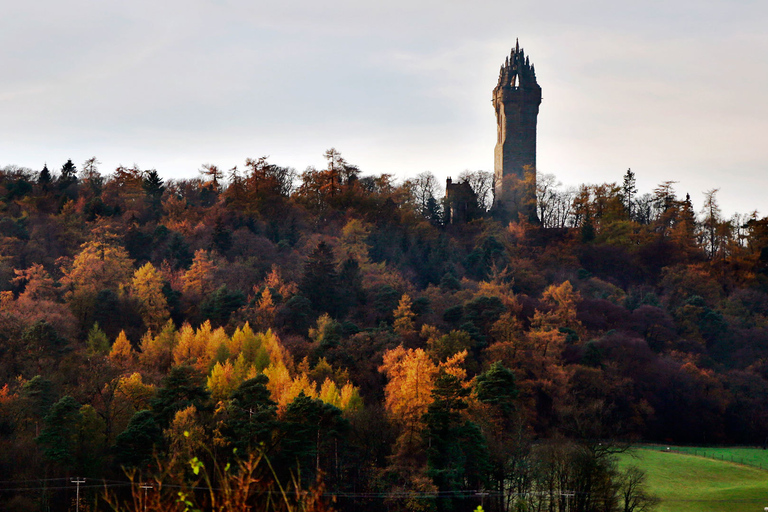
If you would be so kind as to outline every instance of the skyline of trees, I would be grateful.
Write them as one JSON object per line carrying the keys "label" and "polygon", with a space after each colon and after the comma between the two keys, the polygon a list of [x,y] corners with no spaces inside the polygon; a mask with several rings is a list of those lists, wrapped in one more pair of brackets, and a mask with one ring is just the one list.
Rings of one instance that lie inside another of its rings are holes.
{"label": "skyline of trees", "polygon": [[[537,178],[539,224],[522,219],[503,223],[489,210],[467,224],[442,226],[438,182],[428,172],[398,184],[391,175],[365,176],[335,150],[327,151],[328,167],[297,173],[262,160],[248,160],[243,172],[206,165],[200,178],[163,181],[156,172],[122,167],[103,177],[94,158],[79,171],[68,161],[65,173],[0,168],[0,481],[48,475],[122,476],[120,465],[145,468],[155,452],[179,476],[192,456],[209,465],[260,445],[283,479],[300,463],[304,485],[323,472],[328,491],[361,495],[389,489],[434,493],[434,500],[349,498],[340,508],[456,510],[473,504],[475,490],[493,490],[488,510],[508,510],[519,493],[529,492],[544,509],[558,510],[561,490],[577,487],[587,496],[576,508],[589,511],[597,499],[617,508],[621,500],[636,499],[641,475],[616,469],[615,452],[633,440],[691,443],[763,443],[768,399],[768,220],[753,216],[724,219],[711,189],[700,212],[667,181],[650,193],[638,193],[631,170],[619,182],[563,190],[552,176]],[[488,208],[489,175],[479,171],[465,175]],[[34,504],[9,492],[21,511],[56,499],[54,491],[36,494]]]}

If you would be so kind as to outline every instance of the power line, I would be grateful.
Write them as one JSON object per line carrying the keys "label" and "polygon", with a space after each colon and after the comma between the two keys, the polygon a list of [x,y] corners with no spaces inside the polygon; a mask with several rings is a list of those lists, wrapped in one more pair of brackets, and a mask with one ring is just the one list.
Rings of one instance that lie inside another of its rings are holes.
{"label": "power line", "polygon": [[[535,495],[559,497],[566,496],[572,497],[576,494],[589,494],[584,492],[550,492],[505,493],[497,491],[475,490],[458,490],[456,491],[443,491],[355,492],[327,492],[328,497],[345,498],[387,498],[391,499],[400,498],[412,498],[423,499],[444,497],[465,498],[477,498],[480,492],[485,497],[513,496],[524,497]],[[668,503],[764,503],[762,499],[698,499],[668,498],[661,501]],[[69,480],[78,485],[78,489],[98,489],[133,486],[138,484],[128,481],[102,480],[101,483],[85,485],[85,479],[73,479]],[[66,490],[71,489],[71,485],[65,486],[50,486],[0,487],[0,493],[8,492]],[[185,488],[191,490],[222,490],[222,487],[188,486],[164,484],[163,488]],[[14,481],[4,481],[0,483],[11,483],[64,481],[68,478],[50,478],[46,479],[33,479]],[[145,484],[137,485],[146,492],[155,487]],[[282,494],[281,492],[272,490],[263,490],[260,494]]]}

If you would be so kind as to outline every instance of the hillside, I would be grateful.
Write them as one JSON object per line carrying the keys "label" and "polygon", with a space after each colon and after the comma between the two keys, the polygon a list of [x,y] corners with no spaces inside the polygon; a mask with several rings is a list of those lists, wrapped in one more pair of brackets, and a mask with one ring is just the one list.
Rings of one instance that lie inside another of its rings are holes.
{"label": "hillside", "polygon": [[703,512],[750,511],[759,510],[765,506],[768,487],[765,470],[733,463],[677,453],[668,453],[639,449],[622,457],[621,465],[635,465],[647,473],[648,490],[660,498],[659,512],[672,512],[699,511]]}
{"label": "hillside", "polygon": [[[328,167],[299,173],[259,158],[227,173],[209,164],[199,178],[165,182],[156,171],[122,167],[103,177],[94,158],[79,168],[69,161],[56,173],[7,167],[0,173],[0,477],[0,494],[18,510],[61,504],[68,490],[48,488],[40,478],[84,477],[125,482],[125,469],[147,470],[157,460],[171,480],[188,478],[185,462],[197,458],[212,467],[260,453],[272,460],[275,478],[288,483],[301,467],[300,486],[309,487],[320,477],[340,508],[459,510],[482,503],[491,512],[534,495],[549,507],[577,487],[580,511],[602,502],[618,506],[613,446],[626,442],[761,444],[768,412],[768,218],[721,218],[713,191],[700,214],[666,182],[651,193],[639,194],[629,171],[622,182],[560,191],[547,176],[538,180],[537,219],[508,219],[490,208],[488,172],[464,175],[479,197],[466,222],[445,225],[439,187],[428,172],[398,184],[390,175],[364,176],[334,150],[327,151]],[[22,493],[15,482],[38,482]]]}

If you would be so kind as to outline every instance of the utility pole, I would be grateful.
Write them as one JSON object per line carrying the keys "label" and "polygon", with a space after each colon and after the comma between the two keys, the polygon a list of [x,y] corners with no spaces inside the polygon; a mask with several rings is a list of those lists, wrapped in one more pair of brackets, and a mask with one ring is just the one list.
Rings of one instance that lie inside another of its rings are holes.
{"label": "utility pole", "polygon": [[478,491],[480,492],[476,492],[475,495],[480,497],[481,503],[480,507],[484,510],[483,505],[484,507],[484,498],[490,494],[490,493],[483,491]]}
{"label": "utility pole", "polygon": [[148,490],[153,489],[153,485],[151,484],[142,484],[141,483],[140,488],[144,490],[144,507],[143,505],[144,512],[146,512],[147,508],[147,496]]}
{"label": "utility pole", "polygon": [[79,490],[80,484],[84,484],[87,480],[76,477],[77,478],[70,479],[71,483],[75,483],[77,487],[76,496],[76,511],[79,512]]}

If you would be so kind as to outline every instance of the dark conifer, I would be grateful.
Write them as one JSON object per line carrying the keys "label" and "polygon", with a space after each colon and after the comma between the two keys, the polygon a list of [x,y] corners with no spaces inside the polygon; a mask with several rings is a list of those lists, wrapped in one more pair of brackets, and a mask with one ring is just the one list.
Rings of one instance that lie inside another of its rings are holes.
{"label": "dark conifer", "polygon": [[338,277],[336,272],[331,248],[324,242],[320,242],[310,255],[304,267],[304,274],[300,286],[300,290],[303,294],[309,300],[316,311],[327,312],[334,317],[338,312]]}
{"label": "dark conifer", "polygon": [[38,178],[38,184],[42,185],[44,188],[52,181],[52,177],[50,171],[45,164],[44,167],[40,172]]}

